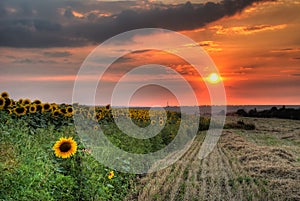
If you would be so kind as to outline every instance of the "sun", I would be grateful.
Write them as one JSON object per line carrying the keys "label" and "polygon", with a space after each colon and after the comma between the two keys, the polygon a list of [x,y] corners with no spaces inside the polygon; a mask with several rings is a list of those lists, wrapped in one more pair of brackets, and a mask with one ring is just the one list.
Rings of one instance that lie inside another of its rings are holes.
{"label": "sun", "polygon": [[212,74],[208,74],[210,75],[206,78],[208,82],[212,83],[213,84],[219,83],[221,80],[221,76],[216,73],[210,73]]}

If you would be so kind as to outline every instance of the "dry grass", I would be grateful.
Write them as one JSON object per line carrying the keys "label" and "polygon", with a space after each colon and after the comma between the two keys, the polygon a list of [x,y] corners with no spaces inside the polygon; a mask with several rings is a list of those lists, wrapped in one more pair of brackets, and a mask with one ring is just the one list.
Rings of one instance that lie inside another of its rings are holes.
{"label": "dry grass", "polygon": [[[136,193],[130,196],[125,200],[236,200],[300,200],[300,170],[299,121],[288,120],[243,118],[244,123],[254,123],[257,129],[249,131],[241,130],[224,130],[220,140],[218,144],[210,155],[203,160],[199,160],[197,155],[205,136],[205,132],[203,132],[197,137],[190,148],[181,159],[171,166],[155,173],[149,174],[139,179],[136,188]],[[237,117],[231,117],[226,121],[237,121]]]}

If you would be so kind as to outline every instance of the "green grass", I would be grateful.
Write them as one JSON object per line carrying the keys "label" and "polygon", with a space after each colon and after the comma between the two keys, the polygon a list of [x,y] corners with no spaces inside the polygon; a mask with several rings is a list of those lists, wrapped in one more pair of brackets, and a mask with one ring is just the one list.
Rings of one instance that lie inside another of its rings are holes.
{"label": "green grass", "polygon": [[[107,168],[85,151],[85,148],[75,130],[73,119],[64,116],[57,118],[53,117],[48,113],[43,113],[27,114],[19,117],[15,115],[8,115],[7,112],[0,110],[0,169],[1,173],[0,180],[0,200],[84,200],[123,200],[133,187],[136,178],[134,174],[115,172],[114,178],[110,180],[106,177],[111,169]],[[143,140],[135,139],[124,134],[108,116],[98,122],[97,127],[101,128],[108,139],[116,146],[128,152],[143,154],[159,150],[167,145],[174,139],[175,135],[178,131],[179,125],[176,114],[168,114],[176,123],[169,121],[159,134],[150,139]],[[73,137],[79,146],[76,154],[70,158],[64,159],[55,157],[52,147],[61,137]],[[128,167],[129,163],[135,163],[139,161],[121,161],[117,157],[108,159],[108,160],[117,162],[120,167]],[[179,142],[190,138],[190,128],[186,125],[185,127],[186,135],[181,135]],[[86,125],[90,128],[83,131],[88,135],[95,132],[93,125]],[[202,124],[210,122],[206,121]]]}
{"label": "green grass", "polygon": [[[54,126],[48,126],[45,128],[36,128],[34,134],[30,133],[31,128],[26,121],[22,120],[13,119],[1,112],[0,131],[0,151],[1,155],[0,162],[0,200],[16,200],[20,201],[24,200],[45,200],[49,201],[53,200],[123,200],[127,193],[134,175],[126,174],[115,171],[115,177],[110,180],[107,177],[108,172],[111,171],[98,162],[89,154],[82,152],[82,146],[72,126],[64,126],[56,130]],[[56,140],[64,136],[72,136],[78,143],[78,150],[74,157],[66,159],[60,159],[55,157],[53,153],[52,147]]]}

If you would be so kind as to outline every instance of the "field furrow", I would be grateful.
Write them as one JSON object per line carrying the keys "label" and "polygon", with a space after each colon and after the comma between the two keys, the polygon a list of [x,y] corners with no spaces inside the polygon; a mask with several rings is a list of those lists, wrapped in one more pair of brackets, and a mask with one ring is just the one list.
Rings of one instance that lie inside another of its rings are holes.
{"label": "field furrow", "polygon": [[[298,138],[293,143],[289,138],[281,137],[287,135],[284,133],[276,133],[275,137],[282,141],[277,146],[268,144],[269,137],[265,139],[258,135],[266,135],[265,132],[269,129],[268,136],[273,134],[269,132],[274,130],[278,121],[274,119],[271,130],[267,125],[261,123],[262,130],[247,131],[236,129],[224,130],[218,143],[207,157],[201,160],[197,156],[206,133],[200,133],[195,139],[188,151],[175,163],[171,166],[156,173],[149,174],[144,177],[138,185],[138,192],[134,200],[156,200],[193,201],[200,200],[215,201],[264,200],[284,200],[291,198],[290,200],[299,200],[300,196],[298,190],[300,186],[300,179],[299,150],[297,142]],[[284,132],[289,125],[278,124]],[[286,145],[282,147],[281,143]]]}

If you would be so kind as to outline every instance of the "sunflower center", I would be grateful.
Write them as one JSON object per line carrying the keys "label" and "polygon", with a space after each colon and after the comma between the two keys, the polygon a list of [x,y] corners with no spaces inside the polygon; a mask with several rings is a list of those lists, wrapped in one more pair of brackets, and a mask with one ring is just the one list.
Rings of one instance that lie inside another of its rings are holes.
{"label": "sunflower center", "polygon": [[17,113],[23,113],[25,109],[22,107],[18,108],[16,110]]}
{"label": "sunflower center", "polygon": [[61,152],[68,152],[71,148],[71,144],[68,142],[64,142],[64,144],[63,142],[59,148]]}

